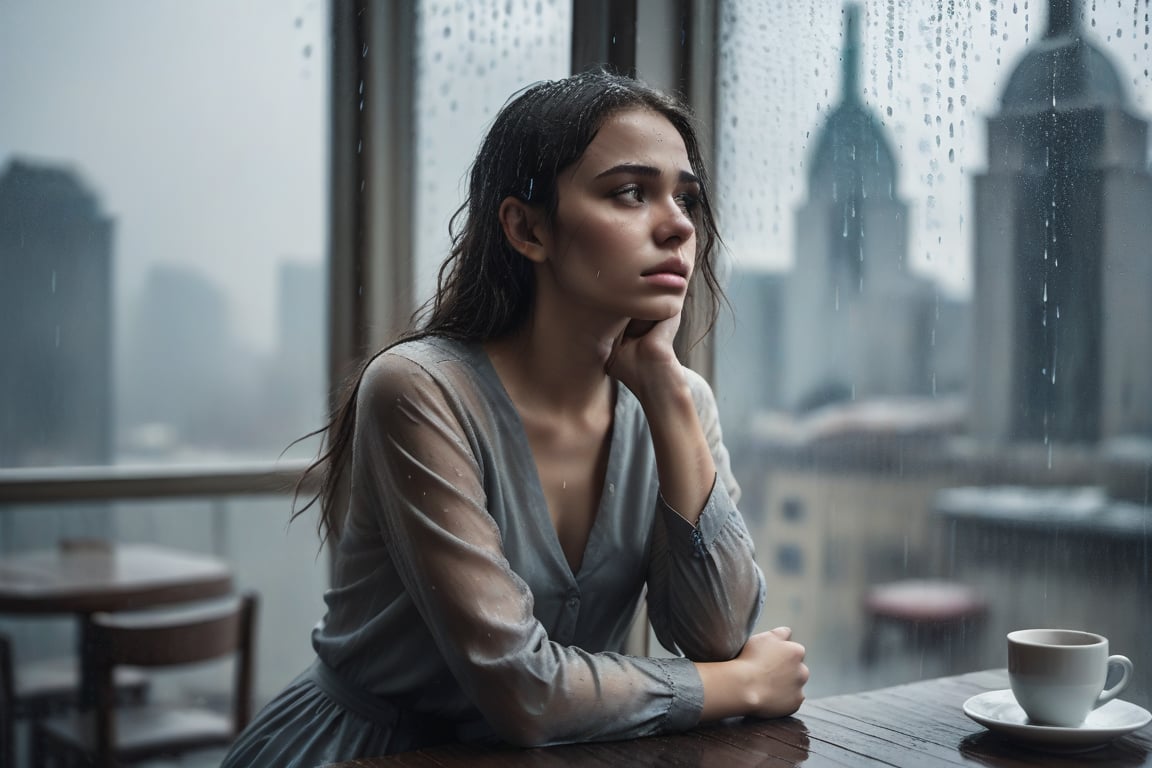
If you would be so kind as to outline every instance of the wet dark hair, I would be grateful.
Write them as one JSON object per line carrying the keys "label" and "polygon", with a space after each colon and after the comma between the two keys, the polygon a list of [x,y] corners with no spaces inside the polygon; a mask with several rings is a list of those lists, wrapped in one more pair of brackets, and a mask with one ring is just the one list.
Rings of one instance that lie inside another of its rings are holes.
{"label": "wet dark hair", "polygon": [[[624,110],[647,109],[663,115],[682,137],[693,173],[701,180],[701,194],[694,214],[697,239],[696,265],[683,314],[686,329],[695,315],[704,317],[709,329],[717,316],[721,293],[713,265],[713,251],[719,239],[708,193],[707,178],[692,113],[682,102],[635,79],[602,71],[588,71],[559,80],[536,83],[513,96],[493,120],[470,170],[467,200],[450,220],[451,252],[439,271],[437,293],[413,317],[412,326],[393,343],[369,357],[345,386],[329,425],[304,437],[325,433],[325,449],[304,473],[296,490],[315,473],[320,475],[319,489],[304,507],[292,511],[293,520],[319,500],[321,513],[317,528],[322,542],[332,535],[339,536],[344,511],[335,507],[341,503],[340,484],[350,462],[357,393],[366,368],[375,358],[399,342],[434,335],[469,341],[484,341],[504,336],[518,329],[529,317],[536,293],[531,262],[512,248],[506,239],[498,215],[501,202],[510,195],[541,209],[550,223],[557,210],[557,180],[562,171],[580,159],[606,119]],[[700,315],[691,307],[702,298],[707,303]]]}

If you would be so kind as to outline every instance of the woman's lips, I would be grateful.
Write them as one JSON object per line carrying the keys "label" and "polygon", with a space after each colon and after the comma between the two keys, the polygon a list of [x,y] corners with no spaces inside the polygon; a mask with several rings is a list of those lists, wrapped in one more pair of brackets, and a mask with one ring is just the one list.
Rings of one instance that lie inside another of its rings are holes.
{"label": "woman's lips", "polygon": [[682,289],[687,287],[688,280],[685,275],[673,272],[653,272],[647,273],[642,276],[646,283],[655,286],[672,289]]}
{"label": "woman's lips", "polygon": [[678,258],[668,259],[656,266],[642,273],[642,277],[648,284],[669,289],[682,289],[687,287],[689,270],[687,264]]}
{"label": "woman's lips", "polygon": [[687,263],[678,257],[667,259],[654,267],[641,274],[646,277],[653,274],[666,273],[677,275],[686,278],[689,271]]}

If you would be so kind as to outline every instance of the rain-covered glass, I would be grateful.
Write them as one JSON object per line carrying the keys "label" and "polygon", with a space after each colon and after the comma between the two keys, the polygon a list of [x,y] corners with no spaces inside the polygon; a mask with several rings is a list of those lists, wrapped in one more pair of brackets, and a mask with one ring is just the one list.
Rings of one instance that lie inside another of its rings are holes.
{"label": "rain-covered glass", "polygon": [[538,80],[567,76],[570,66],[572,4],[561,0],[480,0],[464,3],[441,0],[423,0],[416,5],[417,50],[415,158],[415,297],[418,304],[430,298],[435,288],[437,273],[450,248],[448,221],[463,202],[468,169],[488,125],[509,95]]}
{"label": "rain-covered glass", "polygon": [[[27,471],[93,465],[130,466],[145,474],[224,471],[249,462],[274,462],[291,441],[320,425],[326,406],[326,263],[328,180],[329,7],[326,0],[154,2],[0,2],[0,426],[0,469]],[[153,544],[227,560],[237,588],[257,590],[261,598],[256,696],[262,702],[300,671],[311,655],[308,632],[317,619],[328,568],[308,524],[285,530],[290,500],[287,494],[209,498],[81,499],[66,503],[14,504],[0,492],[0,558],[59,547],[66,538]],[[11,639],[16,673],[48,658],[65,658],[76,649],[76,617],[5,614],[0,630]],[[225,703],[229,677],[201,677],[153,686],[153,694]],[[307,457],[316,448],[313,442],[288,454]],[[25,765],[21,728],[17,764]]]}
{"label": "rain-covered glass", "polygon": [[0,316],[0,467],[123,464],[193,464],[276,459],[291,441],[317,426],[325,410],[328,29],[326,2],[246,2],[144,3],[119,0],[106,3],[4,3],[0,15]]}
{"label": "rain-covered glass", "polygon": [[[1152,638],[1148,508],[1152,457],[1152,194],[1148,128],[1152,111],[1148,0],[966,0],[773,3],[755,0],[724,0],[720,9],[716,192],[730,257],[728,287],[734,310],[717,328],[717,388],[727,437],[770,586],[765,625],[789,624],[809,649],[810,696],[1006,664],[1005,632],[1033,625],[1091,629],[1110,637],[1113,652],[1139,656]],[[1152,692],[1152,665],[1140,663],[1128,699],[1146,704]]]}

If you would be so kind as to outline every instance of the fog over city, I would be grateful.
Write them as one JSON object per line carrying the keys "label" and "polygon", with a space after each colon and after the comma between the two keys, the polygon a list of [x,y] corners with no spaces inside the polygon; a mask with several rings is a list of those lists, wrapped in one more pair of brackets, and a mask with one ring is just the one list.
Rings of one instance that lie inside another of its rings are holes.
{"label": "fog over city", "polygon": [[328,22],[325,4],[311,0],[255,0],[225,5],[174,0],[104,2],[3,0],[0,4],[0,169],[16,158],[73,168],[115,222],[114,245],[118,327],[125,327],[147,271],[154,264],[177,264],[197,269],[227,291],[233,328],[242,342],[267,351],[274,338],[275,265],[285,259],[319,262],[326,248]]}
{"label": "fog over city", "polygon": [[[117,323],[122,324],[150,263],[193,265],[227,290],[235,329],[241,340],[267,350],[274,335],[274,294],[266,289],[279,259],[320,260],[325,252],[328,42],[326,10],[317,0],[259,0],[226,6],[171,1],[43,2],[0,1],[0,88],[6,106],[0,118],[0,167],[15,156],[74,166],[116,221]],[[969,291],[970,174],[984,166],[984,117],[994,110],[1006,77],[1026,46],[1044,35],[1047,4],[1036,0],[863,2],[861,83],[867,103],[883,122],[901,163],[899,194],[910,202],[912,263],[961,296]],[[808,142],[840,95],[840,57],[843,39],[842,3],[835,0],[772,5],[773,24],[722,23],[720,79],[754,59],[759,77],[742,79],[739,104],[720,104],[720,120],[741,126],[717,160],[718,191],[726,211],[722,229],[737,264],[781,268],[792,261],[792,212],[804,193]],[[1152,100],[1147,1],[1085,0],[1085,28],[1118,65],[1137,113],[1147,113]],[[437,121],[453,140],[423,139],[422,147],[461,148],[430,163],[442,179],[459,180],[486,121],[469,127],[474,136],[460,142],[460,124],[444,111],[422,128],[435,132]],[[458,33],[437,51],[459,61],[438,61],[436,71],[471,71],[472,48],[459,42],[484,16],[430,2],[425,19],[443,15]],[[446,244],[446,218],[460,200],[460,184],[443,183],[420,215],[425,239]],[[731,2],[724,20],[745,18],[764,0]],[[485,89],[483,115],[490,116],[508,94]],[[478,107],[466,93],[455,93],[462,114]],[[431,264],[421,266],[420,294],[430,289]]]}

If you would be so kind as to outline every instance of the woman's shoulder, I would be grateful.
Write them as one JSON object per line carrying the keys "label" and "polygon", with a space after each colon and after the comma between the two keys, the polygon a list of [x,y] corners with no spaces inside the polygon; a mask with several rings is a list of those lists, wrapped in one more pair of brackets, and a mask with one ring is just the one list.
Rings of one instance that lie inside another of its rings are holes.
{"label": "woman's shoulder", "polygon": [[386,349],[369,362],[364,371],[360,386],[362,395],[384,397],[421,393],[427,395],[433,392],[454,389],[475,378],[475,351],[469,343],[442,337],[429,336],[402,341]]}
{"label": "woman's shoulder", "polygon": [[371,361],[365,370],[366,377],[387,377],[398,374],[407,375],[422,371],[434,377],[441,369],[469,365],[472,357],[472,348],[467,342],[441,337],[429,336],[402,341],[386,348]]}

